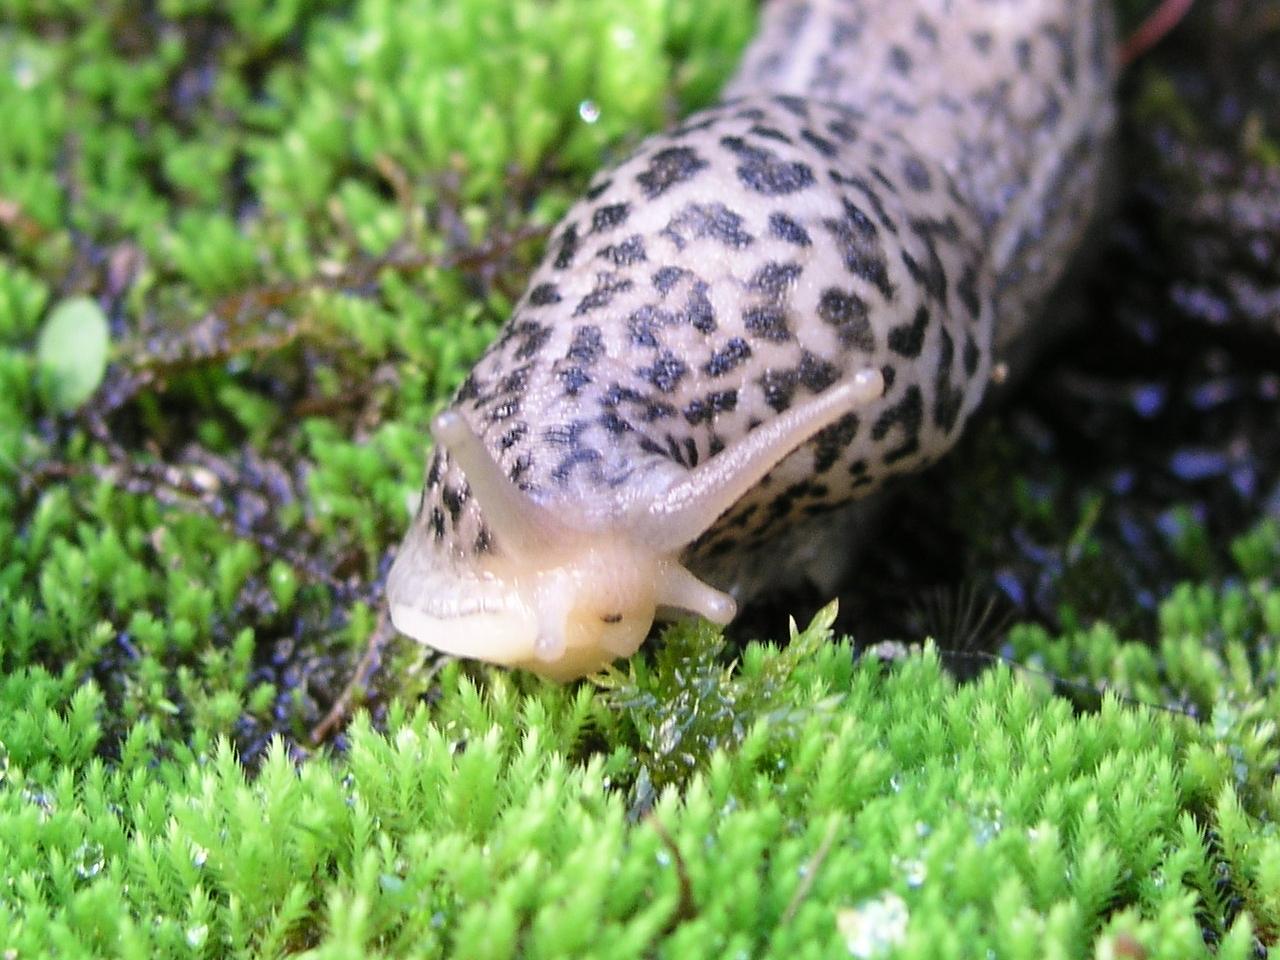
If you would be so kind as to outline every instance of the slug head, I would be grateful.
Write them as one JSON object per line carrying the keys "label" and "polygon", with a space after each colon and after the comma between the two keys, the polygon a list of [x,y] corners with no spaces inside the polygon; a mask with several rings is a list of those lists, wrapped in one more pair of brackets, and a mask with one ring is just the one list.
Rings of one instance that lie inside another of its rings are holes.
{"label": "slug head", "polygon": [[521,491],[505,474],[463,415],[454,409],[441,414],[432,425],[435,438],[461,470],[494,538],[494,552],[452,556],[432,550],[423,527],[415,523],[393,567],[388,584],[391,620],[399,630],[443,652],[526,669],[561,682],[585,675],[639,649],[660,610],[691,612],[723,626],[736,614],[734,598],[700,581],[679,562],[679,554],[796,447],[841,416],[882,396],[885,384],[878,370],[865,370],[762,425],[663,490],[638,492],[616,504],[608,519],[573,524],[564,517],[573,510],[553,511]]}

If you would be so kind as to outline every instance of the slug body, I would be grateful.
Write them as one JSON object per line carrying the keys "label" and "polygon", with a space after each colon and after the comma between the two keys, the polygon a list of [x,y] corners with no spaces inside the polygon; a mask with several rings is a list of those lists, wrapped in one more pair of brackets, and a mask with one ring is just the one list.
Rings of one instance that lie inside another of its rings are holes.
{"label": "slug body", "polygon": [[1036,337],[1036,319],[1092,216],[1112,120],[1113,49],[1105,10],[1090,0],[778,0],[764,9],[761,29],[720,104],[645,142],[623,163],[598,175],[553,234],[545,256],[509,321],[434,426],[436,445],[418,512],[389,577],[389,602],[396,627],[435,648],[569,680],[636,651],[656,616],[685,610],[728,623],[739,600],[795,574],[830,584],[856,531],[858,501],[896,474],[919,470],[950,449],[985,393],[994,363],[1018,363]]}

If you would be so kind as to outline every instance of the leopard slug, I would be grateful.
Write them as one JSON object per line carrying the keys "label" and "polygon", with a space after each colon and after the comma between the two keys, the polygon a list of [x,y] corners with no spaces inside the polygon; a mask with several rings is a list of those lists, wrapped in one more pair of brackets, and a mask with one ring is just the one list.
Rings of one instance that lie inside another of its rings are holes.
{"label": "leopard slug", "polygon": [[433,426],[435,445],[419,507],[387,581],[391,619],[399,630],[439,650],[571,680],[638,650],[657,616],[693,613],[724,625],[744,599],[792,575],[832,582],[857,532],[860,503],[892,477],[929,466],[955,443],[999,367],[1018,360],[1037,339],[1037,319],[1094,212],[1113,123],[1114,45],[1105,3],[1094,0],[774,0],[762,9],[760,30],[718,104],[643,142],[626,160],[597,175],[551,236],[545,256],[505,326]]}

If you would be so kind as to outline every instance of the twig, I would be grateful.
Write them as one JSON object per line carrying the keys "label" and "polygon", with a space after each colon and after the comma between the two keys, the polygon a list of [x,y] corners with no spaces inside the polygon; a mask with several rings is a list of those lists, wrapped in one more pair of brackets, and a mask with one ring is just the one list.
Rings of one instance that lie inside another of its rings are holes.
{"label": "twig", "polygon": [[312,745],[318,746],[325,742],[337,727],[347,719],[358,691],[361,695],[367,690],[368,684],[380,665],[382,652],[387,643],[396,635],[390,621],[387,607],[383,604],[380,608],[377,622],[368,640],[365,651],[344,690],[321,721],[309,732]]}
{"label": "twig", "polygon": [[783,926],[791,922],[814,885],[817,875],[830,852],[839,826],[838,818],[832,817],[818,848],[805,864],[803,876],[780,918],[779,925]]}
{"label": "twig", "polygon": [[236,333],[301,296],[318,291],[349,291],[369,286],[384,269],[399,273],[412,273],[429,268],[463,270],[475,269],[509,252],[519,244],[547,234],[547,227],[523,227],[484,245],[443,255],[423,252],[402,253],[398,252],[356,263],[347,269],[329,276],[317,275],[303,281],[286,281],[247,289],[220,299],[199,323],[210,325],[212,343],[192,344],[189,337],[175,345],[187,348],[181,353],[135,351],[127,360],[131,370],[171,373],[211,363],[223,362],[231,355],[244,352],[269,352],[285,348],[302,337],[315,334],[314,319],[309,313],[293,320],[281,329],[239,338]]}
{"label": "twig", "polygon": [[1161,0],[1159,5],[1129,36],[1122,45],[1119,56],[1121,65],[1127,67],[1157,44],[1175,27],[1181,22],[1192,6],[1194,0]]}
{"label": "twig", "polygon": [[668,830],[656,814],[649,814],[648,821],[664,845],[672,855],[678,881],[680,896],[676,909],[661,932],[661,936],[666,936],[673,932],[680,924],[695,917],[697,911],[686,863],[681,852]]}

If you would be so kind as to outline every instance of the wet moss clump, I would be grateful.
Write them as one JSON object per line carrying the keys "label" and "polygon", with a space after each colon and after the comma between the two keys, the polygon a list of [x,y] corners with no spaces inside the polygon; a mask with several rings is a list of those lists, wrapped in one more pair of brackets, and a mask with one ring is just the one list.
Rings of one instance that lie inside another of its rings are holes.
{"label": "wet moss clump", "polygon": [[[1275,760],[1275,723],[1260,716],[1216,716],[1212,724],[1107,696],[1087,715],[1005,666],[961,687],[945,675],[933,648],[889,666],[833,640],[829,611],[782,649],[751,645],[737,668],[725,668],[710,637],[693,628],[672,629],[654,666],[614,680],[612,692],[544,686],[522,693],[502,673],[487,674],[482,688],[454,663],[443,670],[431,704],[393,704],[380,731],[359,715],[344,753],[296,764],[276,740],[251,779],[227,741],[157,757],[162,738],[154,721],[134,725],[111,761],[100,758],[102,695],[92,683],[67,696],[49,676],[26,676],[5,691],[6,782],[0,796],[0,845],[11,880],[0,905],[5,950],[138,956],[273,956],[313,949],[320,956],[702,956],[716,954],[827,956],[1044,956],[1252,957],[1280,919],[1280,839],[1258,824],[1278,795],[1249,776]],[[1271,659],[1253,682],[1249,697],[1274,697]],[[631,804],[637,769],[666,784]],[[722,686],[688,681],[714,674]]]}
{"label": "wet moss clump", "polygon": [[[1249,29],[1215,11],[1129,73],[1124,93],[1130,189],[1106,244],[1113,270],[1082,288],[1097,325],[1075,335],[937,471],[910,485],[837,611],[825,597],[784,598],[723,636],[703,626],[671,627],[629,664],[567,689],[432,655],[391,635],[381,611],[382,584],[421,481],[428,424],[507,315],[552,225],[596,169],[651,131],[713,99],[755,26],[753,0],[408,0],[166,0],[157,4],[15,1],[0,28],[0,603],[0,954],[159,956],[1055,956],[1261,956],[1280,931],[1276,646],[1280,631],[1280,469],[1276,344],[1261,321],[1224,334],[1204,319],[1255,319],[1276,283],[1252,206],[1232,205],[1272,172],[1274,2],[1242,4]],[[1153,213],[1173,184],[1198,186],[1193,200]],[[1244,105],[1245,137],[1230,138],[1229,104]]]}

